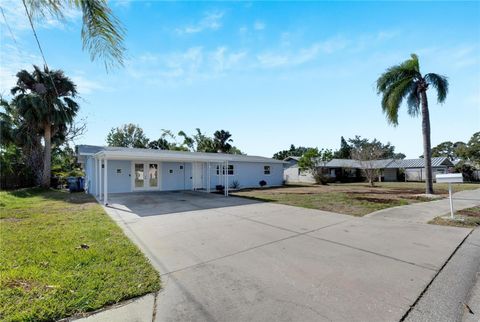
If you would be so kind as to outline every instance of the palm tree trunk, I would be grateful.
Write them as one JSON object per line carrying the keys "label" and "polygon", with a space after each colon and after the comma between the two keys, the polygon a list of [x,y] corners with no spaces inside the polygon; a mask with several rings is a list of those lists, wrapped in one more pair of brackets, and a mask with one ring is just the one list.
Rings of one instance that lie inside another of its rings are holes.
{"label": "palm tree trunk", "polygon": [[422,115],[422,123],[423,143],[425,167],[426,194],[434,194],[433,185],[432,169],[431,160],[431,148],[430,127],[429,112],[426,91],[421,91]]}
{"label": "palm tree trunk", "polygon": [[51,126],[48,122],[44,128],[44,163],[42,181],[42,187],[47,189],[50,188],[51,168]]}

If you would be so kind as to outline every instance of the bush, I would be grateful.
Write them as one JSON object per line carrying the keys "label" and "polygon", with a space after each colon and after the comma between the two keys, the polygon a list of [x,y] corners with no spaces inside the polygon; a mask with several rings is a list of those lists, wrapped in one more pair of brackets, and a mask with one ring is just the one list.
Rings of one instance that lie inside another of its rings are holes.
{"label": "bush", "polygon": [[231,188],[234,189],[238,189],[240,186],[239,181],[237,180],[233,180],[232,185],[231,183]]}
{"label": "bush", "polygon": [[462,174],[464,181],[468,181],[470,182],[475,181],[475,177],[474,175],[475,169],[473,166],[462,161],[455,166],[455,172],[458,173],[462,173]]}
{"label": "bush", "polygon": [[317,171],[313,176],[316,183],[316,184],[327,185],[328,185],[329,179],[329,177],[320,172]]}
{"label": "bush", "polygon": [[266,186],[267,184],[268,183],[264,180],[260,180],[262,181],[259,181],[259,185],[262,187]]}

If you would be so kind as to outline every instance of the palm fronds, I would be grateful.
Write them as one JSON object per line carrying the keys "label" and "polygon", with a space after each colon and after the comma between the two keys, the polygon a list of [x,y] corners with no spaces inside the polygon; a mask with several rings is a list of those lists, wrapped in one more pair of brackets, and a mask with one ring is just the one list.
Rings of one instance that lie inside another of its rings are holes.
{"label": "palm fronds", "polygon": [[448,93],[448,89],[449,83],[447,77],[433,73],[429,73],[425,75],[425,79],[429,85],[432,85],[437,91],[437,99],[438,103],[443,103],[445,100]]}

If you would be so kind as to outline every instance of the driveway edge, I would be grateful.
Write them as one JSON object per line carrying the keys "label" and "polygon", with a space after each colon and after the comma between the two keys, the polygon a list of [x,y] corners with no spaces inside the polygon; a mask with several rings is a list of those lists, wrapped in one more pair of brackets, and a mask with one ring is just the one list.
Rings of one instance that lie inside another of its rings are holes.
{"label": "driveway edge", "polygon": [[[471,232],[462,242],[453,253],[417,300],[401,319],[401,321],[461,321],[466,311],[466,304],[468,302],[471,291],[475,283],[480,266],[480,253],[479,249],[480,241],[480,229],[476,229]],[[476,313],[480,315],[480,311]]]}

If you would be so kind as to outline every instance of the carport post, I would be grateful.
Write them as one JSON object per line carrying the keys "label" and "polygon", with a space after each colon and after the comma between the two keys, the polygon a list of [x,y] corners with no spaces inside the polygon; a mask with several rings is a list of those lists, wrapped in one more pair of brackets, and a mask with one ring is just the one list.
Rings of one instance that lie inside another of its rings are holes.
{"label": "carport post", "polygon": [[208,171],[207,178],[207,192],[210,193],[211,181],[211,165],[209,161],[207,164],[207,173]]}
{"label": "carport post", "polygon": [[107,160],[105,157],[104,162],[104,195],[103,204],[106,205],[108,204],[107,198],[108,194],[108,186],[107,175],[108,171],[107,166]]}
{"label": "carport post", "polygon": [[99,195],[99,200],[101,200],[103,199],[102,186],[102,173],[103,175],[102,168],[102,159],[100,158],[98,159],[99,169],[99,175],[98,179],[99,189],[98,191]]}
{"label": "carport post", "polygon": [[94,159],[95,169],[95,194],[98,198],[99,192],[99,164],[97,159]]}

